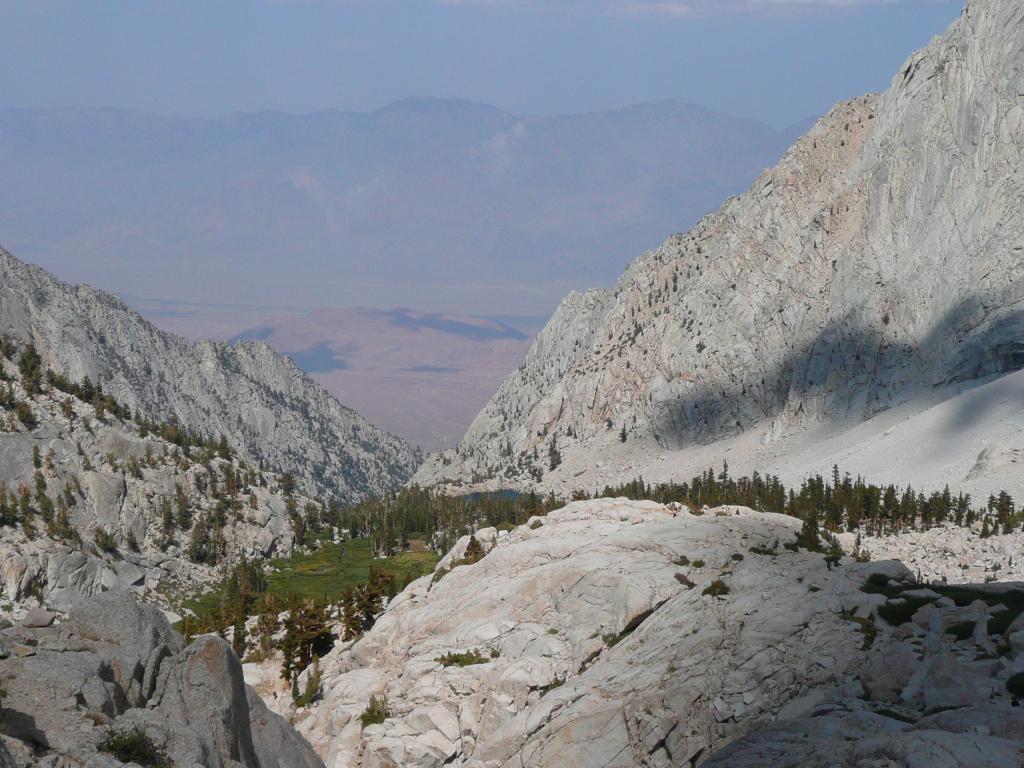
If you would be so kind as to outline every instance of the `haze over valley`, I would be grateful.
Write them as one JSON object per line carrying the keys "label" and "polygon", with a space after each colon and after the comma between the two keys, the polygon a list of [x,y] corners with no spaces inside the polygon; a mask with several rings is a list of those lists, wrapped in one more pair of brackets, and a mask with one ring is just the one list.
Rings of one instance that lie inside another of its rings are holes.
{"label": "haze over valley", "polygon": [[336,397],[380,425],[429,451],[454,446],[502,379],[520,364],[546,317],[490,317],[428,313],[408,309],[380,310],[361,308],[314,309],[204,305],[150,301],[128,297],[131,305],[160,327],[194,340],[211,337],[231,343],[243,340],[262,341],[286,355]]}

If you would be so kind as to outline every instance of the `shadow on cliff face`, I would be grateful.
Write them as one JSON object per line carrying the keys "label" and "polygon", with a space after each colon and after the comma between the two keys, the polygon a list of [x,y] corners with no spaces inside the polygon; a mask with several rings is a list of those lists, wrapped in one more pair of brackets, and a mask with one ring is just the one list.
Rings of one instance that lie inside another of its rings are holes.
{"label": "shadow on cliff face", "polygon": [[[986,315],[980,300],[971,297],[945,314],[920,343],[886,338],[885,327],[870,328],[853,321],[833,321],[819,332],[813,342],[791,351],[780,365],[770,371],[749,370],[749,376],[720,387],[703,386],[653,404],[653,426],[655,437],[665,447],[676,449],[692,444],[705,444],[743,432],[764,420],[785,414],[795,420],[856,424],[919,395],[950,384],[967,387],[972,383],[1024,369],[1024,311],[1016,310]],[[963,428],[996,404],[975,400],[958,413],[952,429]],[[703,354],[715,354],[711,347]]]}

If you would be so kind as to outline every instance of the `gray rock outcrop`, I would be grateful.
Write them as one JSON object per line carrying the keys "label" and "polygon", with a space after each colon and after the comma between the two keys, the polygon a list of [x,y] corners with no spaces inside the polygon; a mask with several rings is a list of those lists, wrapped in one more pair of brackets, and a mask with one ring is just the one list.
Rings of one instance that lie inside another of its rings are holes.
{"label": "gray rock outcrop", "polygon": [[124,764],[108,741],[111,734],[135,734],[174,765],[189,768],[320,768],[324,765],[289,725],[256,702],[244,684],[240,663],[224,639],[203,635],[186,648],[158,609],[138,604],[129,593],[115,589],[75,606],[65,623],[47,628],[16,627],[0,633],[6,654],[0,661],[0,678],[4,683],[0,760],[2,765],[59,768],[88,765],[115,768]]}
{"label": "gray rock outcrop", "polygon": [[[408,585],[361,640],[338,644],[320,663],[323,700],[287,714],[332,768],[583,768],[787,766],[792,768],[973,767],[1024,765],[1024,732],[1021,708],[1024,679],[1024,583],[921,587],[898,561],[860,562],[846,556],[837,562],[795,546],[799,520],[733,506],[692,513],[684,508],[615,498],[576,502],[506,533],[486,528],[475,533],[487,554],[475,564],[464,564],[467,536],[439,563],[435,574]],[[379,704],[376,718],[368,709],[372,698]]]}
{"label": "gray rock outcrop", "polygon": [[[19,381],[17,368],[10,360],[0,359],[4,404],[0,412],[0,617],[16,618],[40,604],[63,612],[83,597],[116,587],[128,588],[142,598],[169,607],[221,578],[220,564],[288,555],[295,549],[296,537],[288,506],[303,516],[309,508],[321,510],[320,502],[297,493],[287,496],[280,476],[258,469],[235,456],[225,457],[198,446],[187,451],[148,430],[55,389],[30,396]],[[28,424],[15,416],[16,404],[32,415]]]}
{"label": "gray rock outcrop", "polygon": [[[1020,610],[1024,592],[1024,583],[961,586],[959,590],[985,596],[989,603],[977,601],[966,607],[957,607],[942,597],[920,609],[890,634],[881,634],[859,671],[861,687],[847,686],[819,691],[816,697],[770,725],[739,738],[703,763],[704,768],[753,768],[767,765],[797,768],[863,768],[867,766],[904,766],[908,768],[989,768],[1024,765],[1024,711],[1021,692],[1024,685],[1024,660],[1005,644],[1014,631],[996,626],[1000,613]],[[962,631],[966,616],[976,616],[980,630],[968,635]]]}

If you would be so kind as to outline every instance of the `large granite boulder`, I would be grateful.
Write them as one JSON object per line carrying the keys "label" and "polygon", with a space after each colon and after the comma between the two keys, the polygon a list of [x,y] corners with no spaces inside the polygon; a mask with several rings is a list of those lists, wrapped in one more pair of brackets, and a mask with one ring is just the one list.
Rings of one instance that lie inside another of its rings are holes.
{"label": "large granite boulder", "polygon": [[0,633],[5,658],[0,659],[0,677],[4,691],[0,766],[119,766],[123,763],[103,748],[110,734],[141,733],[175,765],[190,768],[322,768],[321,760],[286,722],[266,710],[244,685],[240,662],[223,638],[203,635],[186,648],[158,608],[139,604],[129,592],[115,589],[74,606],[65,622],[47,627],[14,626]]}
{"label": "large granite boulder", "polygon": [[[896,563],[859,563],[844,558],[840,567],[829,569],[821,554],[788,550],[801,526],[798,520],[732,506],[698,514],[649,502],[603,499],[573,503],[505,534],[485,529],[477,535],[488,554],[474,565],[460,564],[469,537],[460,541],[432,575],[416,581],[395,598],[370,632],[355,644],[340,644],[321,661],[324,701],[297,712],[297,724],[333,768],[369,768],[462,766],[466,768],[577,768],[687,765],[743,732],[770,722],[786,703],[821,685],[851,678],[864,657],[864,629],[849,617],[869,615],[879,596],[860,590],[870,573],[909,580],[909,573]],[[371,696],[387,701],[388,716],[378,725],[360,722]]]}

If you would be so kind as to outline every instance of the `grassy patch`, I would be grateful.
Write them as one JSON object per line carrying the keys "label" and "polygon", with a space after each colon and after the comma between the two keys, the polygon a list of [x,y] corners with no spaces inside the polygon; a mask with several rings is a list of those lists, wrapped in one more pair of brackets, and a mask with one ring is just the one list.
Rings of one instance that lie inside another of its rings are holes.
{"label": "grassy patch", "polygon": [[[438,559],[431,550],[411,550],[383,560],[374,560],[369,540],[355,540],[340,544],[327,544],[317,552],[268,561],[267,574],[268,594],[284,599],[290,596],[328,602],[336,602],[346,589],[367,583],[371,566],[393,577],[398,587],[432,571]],[[216,588],[196,598],[185,601],[181,606],[195,612],[201,619],[216,614],[223,600],[223,584],[218,584]]]}

